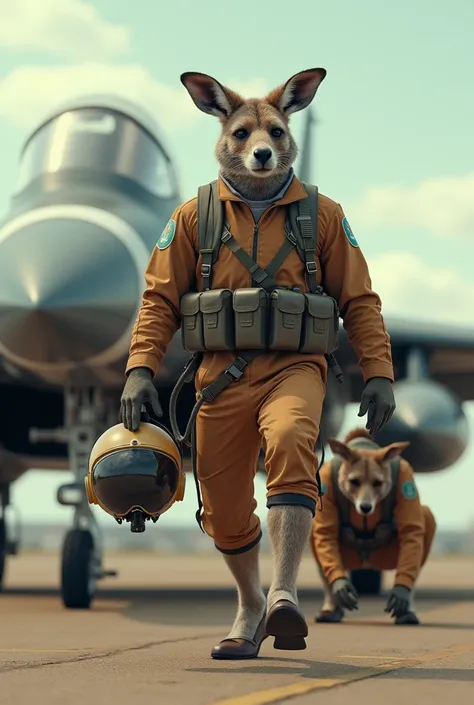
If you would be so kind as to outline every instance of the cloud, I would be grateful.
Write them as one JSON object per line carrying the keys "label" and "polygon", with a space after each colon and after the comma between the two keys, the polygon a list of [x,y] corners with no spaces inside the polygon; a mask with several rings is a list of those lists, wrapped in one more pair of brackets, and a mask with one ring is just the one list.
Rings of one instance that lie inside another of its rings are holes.
{"label": "cloud", "polygon": [[413,227],[423,229],[441,237],[467,237],[474,238],[474,172],[461,177],[432,178],[419,182],[414,188],[378,187],[370,189],[358,203],[351,207],[351,218],[358,223],[358,227],[373,228],[389,225],[393,227]]}
{"label": "cloud", "polygon": [[[67,100],[85,94],[111,94],[121,96],[146,107],[148,111],[155,115],[158,121],[165,129],[172,130],[188,126],[201,118],[210,119],[197,109],[186,90],[177,79],[175,86],[166,85],[155,80],[147,70],[139,64],[123,65],[111,65],[99,63],[86,63],[68,66],[41,67],[27,66],[19,68],[10,73],[0,84],[0,116],[21,127],[32,128],[48,112]],[[246,96],[264,94],[267,89],[264,79],[257,78],[247,82],[232,81],[232,87]]]}
{"label": "cloud", "polygon": [[454,269],[428,266],[420,257],[408,252],[391,252],[368,259],[373,288],[380,296],[382,300],[383,314],[423,320],[446,320],[454,324],[468,325],[472,318],[472,301],[474,301],[474,284],[461,277]]}
{"label": "cloud", "polygon": [[4,1],[0,10],[0,45],[11,49],[34,50],[78,56],[103,56],[120,54],[127,51],[131,46],[131,38],[128,29],[105,21],[93,5],[82,0],[9,0]]}

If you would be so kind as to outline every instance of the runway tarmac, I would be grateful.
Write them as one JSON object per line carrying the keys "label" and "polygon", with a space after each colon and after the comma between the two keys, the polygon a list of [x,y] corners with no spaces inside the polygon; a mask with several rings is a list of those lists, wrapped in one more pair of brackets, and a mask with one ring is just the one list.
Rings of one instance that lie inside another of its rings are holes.
{"label": "runway tarmac", "polygon": [[[255,705],[291,703],[298,705],[356,705],[375,701],[388,705],[438,705],[448,700],[460,705],[472,705],[474,689],[474,561],[467,558],[431,559],[423,573],[417,597],[418,612],[423,624],[418,627],[395,627],[383,611],[386,596],[362,599],[359,611],[339,625],[318,625],[313,620],[321,601],[320,583],[310,555],[305,556],[299,579],[300,602],[310,627],[306,651],[284,653],[274,650],[271,638],[264,641],[259,659],[243,662],[216,662],[209,657],[211,647],[226,636],[234,615],[234,590],[219,555],[107,554],[106,568],[117,568],[120,576],[103,581],[90,610],[70,611],[63,607],[58,594],[59,559],[57,555],[26,554],[10,560],[4,594],[0,595],[0,704],[31,705],[32,700],[50,705],[120,705],[151,702],[155,705]],[[271,574],[269,556],[263,556],[263,580],[267,585]],[[389,586],[391,575],[385,575],[385,586]]]}

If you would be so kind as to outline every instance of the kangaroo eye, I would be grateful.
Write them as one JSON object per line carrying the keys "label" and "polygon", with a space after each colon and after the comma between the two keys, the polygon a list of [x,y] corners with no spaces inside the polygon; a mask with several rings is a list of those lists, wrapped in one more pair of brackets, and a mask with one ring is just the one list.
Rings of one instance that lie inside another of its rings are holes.
{"label": "kangaroo eye", "polygon": [[273,128],[271,131],[271,135],[276,138],[279,138],[283,136],[284,132],[281,128]]}
{"label": "kangaroo eye", "polygon": [[360,482],[359,479],[355,478],[354,478],[350,480],[350,483],[352,487],[358,487],[360,486]]}
{"label": "kangaroo eye", "polygon": [[247,136],[248,138],[248,131],[243,128],[241,128],[234,132],[234,136],[238,139],[245,139]]}
{"label": "kangaroo eye", "polygon": [[374,488],[380,488],[382,485],[382,481],[378,480],[374,480],[372,484]]}

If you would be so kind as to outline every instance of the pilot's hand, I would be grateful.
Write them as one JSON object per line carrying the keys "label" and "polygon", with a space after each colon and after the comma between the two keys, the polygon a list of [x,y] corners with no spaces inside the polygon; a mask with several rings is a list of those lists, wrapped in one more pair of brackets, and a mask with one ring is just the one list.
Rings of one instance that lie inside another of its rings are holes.
{"label": "pilot's hand", "polygon": [[353,610],[358,608],[357,599],[358,595],[354,587],[347,578],[341,578],[335,580],[331,587],[334,600],[337,606],[343,609]]}
{"label": "pilot's hand", "polygon": [[390,614],[391,617],[403,617],[409,610],[409,605],[410,589],[404,586],[399,585],[395,585],[389,595],[386,607],[384,611]]}
{"label": "pilot's hand", "polygon": [[387,378],[379,378],[375,377],[368,381],[362,394],[360,408],[358,414],[359,417],[364,416],[368,410],[368,415],[366,427],[372,435],[378,432],[390,419],[396,407],[391,381]]}
{"label": "pilot's hand", "polygon": [[156,416],[161,417],[163,414],[157,391],[152,381],[152,374],[149,368],[139,367],[130,371],[121,398],[121,405],[119,415],[119,420],[128,430],[135,431],[139,429],[142,405],[150,405]]}

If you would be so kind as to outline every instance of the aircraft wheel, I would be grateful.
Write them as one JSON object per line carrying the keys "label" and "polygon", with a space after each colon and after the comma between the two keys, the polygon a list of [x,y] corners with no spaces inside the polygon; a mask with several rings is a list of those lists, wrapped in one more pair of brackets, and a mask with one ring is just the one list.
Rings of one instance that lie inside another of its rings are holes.
{"label": "aircraft wheel", "polygon": [[6,561],[6,553],[7,545],[6,528],[5,521],[2,517],[0,520],[0,593],[3,588],[3,581],[5,569]]}
{"label": "aircraft wheel", "polygon": [[360,569],[351,572],[351,580],[355,588],[359,595],[379,595],[381,591],[382,581],[382,573],[379,571],[368,569]]}
{"label": "aircraft wheel", "polygon": [[66,535],[63,546],[62,553],[61,582],[61,595],[65,608],[89,608],[95,592],[95,580],[92,574],[94,545],[92,535],[88,530],[72,529]]}

